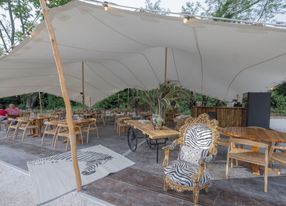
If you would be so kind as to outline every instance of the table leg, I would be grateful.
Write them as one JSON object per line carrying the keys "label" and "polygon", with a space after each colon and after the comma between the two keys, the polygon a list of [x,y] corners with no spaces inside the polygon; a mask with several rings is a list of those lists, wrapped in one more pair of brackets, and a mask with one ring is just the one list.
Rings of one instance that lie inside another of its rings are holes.
{"label": "table leg", "polygon": [[156,139],[156,144],[157,154],[156,159],[156,163],[158,163],[159,155],[159,145],[157,140]]}
{"label": "table leg", "polygon": [[[169,138],[165,138],[163,142],[161,140],[161,142],[157,140],[152,140],[154,141],[152,142],[151,138],[149,142],[150,145],[155,147],[156,149],[156,163],[160,162],[159,161],[159,151],[160,145],[165,145],[168,139]],[[155,143],[153,142],[155,141]]]}

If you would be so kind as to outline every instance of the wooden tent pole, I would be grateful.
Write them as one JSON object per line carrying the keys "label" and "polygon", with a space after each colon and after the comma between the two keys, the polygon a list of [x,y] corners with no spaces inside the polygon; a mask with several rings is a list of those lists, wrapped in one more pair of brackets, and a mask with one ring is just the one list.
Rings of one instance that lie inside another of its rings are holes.
{"label": "wooden tent pole", "polygon": [[165,65],[164,69],[165,67],[164,74],[164,80],[165,84],[167,81],[167,59],[168,49],[166,46],[165,51]]}
{"label": "wooden tent pole", "polygon": [[57,71],[58,73],[60,86],[64,101],[66,110],[66,117],[69,131],[69,135],[71,144],[71,153],[74,171],[75,175],[77,192],[81,190],[81,179],[80,172],[78,164],[77,155],[76,142],[76,138],[72,117],[72,110],[70,102],[70,98],[69,98],[66,85],[65,80],[62,64],[58,47],[54,30],[49,18],[48,13],[48,8],[45,1],[43,0],[39,0],[46,25],[50,40],[53,54],[56,66]]}
{"label": "wooden tent pole", "polygon": [[84,107],[85,103],[85,88],[84,85],[85,87],[84,82],[84,63],[82,60],[82,103]]}
{"label": "wooden tent pole", "polygon": [[42,101],[41,96],[41,92],[38,92],[39,96],[40,112],[42,115],[43,112]]}
{"label": "wooden tent pole", "polygon": [[130,94],[130,89],[128,87],[128,103],[127,107],[129,107],[130,97],[129,98]]}

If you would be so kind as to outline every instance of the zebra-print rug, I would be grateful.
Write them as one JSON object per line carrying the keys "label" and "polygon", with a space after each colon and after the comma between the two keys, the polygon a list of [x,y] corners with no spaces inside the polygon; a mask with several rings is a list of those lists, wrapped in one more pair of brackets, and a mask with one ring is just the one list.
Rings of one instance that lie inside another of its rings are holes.
{"label": "zebra-print rug", "polygon": [[[33,184],[33,195],[36,203],[41,204],[47,202],[75,189],[75,180],[70,152],[64,153],[32,161],[27,163],[29,171]],[[125,157],[101,145],[100,145],[78,150],[78,159],[83,186],[104,177],[111,173],[117,172],[125,168],[132,166],[134,163]]]}

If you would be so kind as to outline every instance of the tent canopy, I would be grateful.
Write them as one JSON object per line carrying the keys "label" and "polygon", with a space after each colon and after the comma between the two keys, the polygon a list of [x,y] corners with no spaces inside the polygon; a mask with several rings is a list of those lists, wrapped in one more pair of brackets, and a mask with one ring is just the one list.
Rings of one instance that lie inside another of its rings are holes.
{"label": "tent canopy", "polygon": [[[164,68],[165,48],[168,48],[168,60],[167,79],[180,82],[185,88],[224,100],[231,100],[238,94],[250,91],[255,92],[267,91],[272,87],[285,80],[286,70],[286,30],[277,28],[193,19],[185,25],[180,17],[161,16],[145,12],[138,12],[114,8],[104,11],[103,7],[91,3],[80,1],[73,1],[66,5],[50,10],[50,14],[57,38],[70,97],[76,101],[81,101],[81,87],[82,61],[85,66],[85,90],[87,101],[93,104],[112,94],[125,88],[151,89],[156,87],[164,81]],[[9,54],[0,59],[1,79],[0,96],[2,97],[39,91],[61,96],[58,79],[47,31],[43,22],[36,27],[31,37],[26,39]]]}

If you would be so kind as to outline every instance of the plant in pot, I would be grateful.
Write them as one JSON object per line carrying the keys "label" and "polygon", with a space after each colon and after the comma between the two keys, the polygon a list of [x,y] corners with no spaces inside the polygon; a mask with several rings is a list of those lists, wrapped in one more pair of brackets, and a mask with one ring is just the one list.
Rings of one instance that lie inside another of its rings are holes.
{"label": "plant in pot", "polygon": [[178,99],[185,98],[188,94],[188,92],[181,86],[180,85],[173,82],[168,82],[160,84],[158,88],[150,90],[141,91],[141,100],[148,105],[152,113],[152,123],[154,127],[154,129],[161,129],[164,123],[165,114],[168,109],[172,108],[172,103],[176,102]]}

